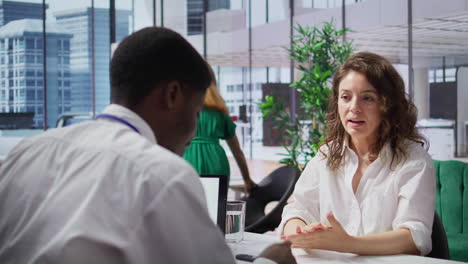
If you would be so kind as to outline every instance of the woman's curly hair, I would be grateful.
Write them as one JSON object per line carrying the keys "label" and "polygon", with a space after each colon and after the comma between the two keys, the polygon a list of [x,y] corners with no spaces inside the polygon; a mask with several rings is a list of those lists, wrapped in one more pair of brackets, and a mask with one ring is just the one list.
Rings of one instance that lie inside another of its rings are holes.
{"label": "woman's curly hair", "polygon": [[332,95],[329,100],[329,108],[327,116],[328,129],[327,137],[322,145],[326,145],[328,149],[327,154],[320,148],[321,153],[327,158],[327,165],[330,169],[335,170],[339,168],[342,163],[343,157],[342,152],[344,141],[346,136],[346,132],[341,122],[338,109],[339,84],[346,75],[351,72],[357,72],[363,74],[371,85],[376,89],[379,99],[382,104],[381,108],[382,120],[378,129],[376,142],[371,148],[371,158],[376,158],[385,144],[389,143],[392,153],[391,168],[395,162],[397,164],[408,155],[405,144],[405,140],[410,140],[421,144],[423,146],[428,144],[425,138],[419,134],[416,127],[417,117],[417,110],[414,104],[406,96],[403,79],[389,61],[383,57],[373,53],[367,52],[360,52],[351,56],[340,66],[333,79]]}

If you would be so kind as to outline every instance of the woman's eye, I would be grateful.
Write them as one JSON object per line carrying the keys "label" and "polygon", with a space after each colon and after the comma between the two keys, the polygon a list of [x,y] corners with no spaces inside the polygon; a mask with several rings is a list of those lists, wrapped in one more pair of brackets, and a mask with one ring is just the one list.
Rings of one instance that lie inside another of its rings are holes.
{"label": "woman's eye", "polygon": [[366,101],[370,101],[371,102],[376,100],[372,97],[368,96],[364,97],[365,102]]}
{"label": "woman's eye", "polygon": [[350,97],[346,95],[342,95],[341,98],[341,99],[346,100],[350,99],[348,98]]}

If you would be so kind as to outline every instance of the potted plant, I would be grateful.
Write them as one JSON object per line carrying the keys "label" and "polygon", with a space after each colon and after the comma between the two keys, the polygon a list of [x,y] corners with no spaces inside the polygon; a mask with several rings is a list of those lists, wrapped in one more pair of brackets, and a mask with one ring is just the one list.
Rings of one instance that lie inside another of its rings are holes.
{"label": "potted plant", "polygon": [[297,81],[289,85],[297,90],[297,109],[294,119],[289,110],[284,108],[284,102],[273,95],[267,95],[260,104],[264,118],[275,121],[276,126],[283,134],[283,146],[288,154],[278,154],[286,156],[279,162],[297,168],[300,172],[309,160],[316,155],[319,145],[323,142],[326,129],[326,116],[328,108],[328,99],[331,91],[329,87],[332,75],[341,63],[349,57],[353,50],[351,42],[342,41],[342,37],[349,29],[337,29],[333,22],[325,22],[321,28],[297,25],[294,30],[298,33],[293,36],[292,48],[288,49],[290,55],[296,64],[296,68],[301,72]]}

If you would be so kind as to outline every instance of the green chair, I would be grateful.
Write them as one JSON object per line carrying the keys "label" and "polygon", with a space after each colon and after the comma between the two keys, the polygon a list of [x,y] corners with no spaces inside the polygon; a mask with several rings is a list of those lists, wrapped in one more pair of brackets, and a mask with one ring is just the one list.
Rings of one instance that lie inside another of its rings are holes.
{"label": "green chair", "polygon": [[436,176],[436,210],[441,219],[447,235],[450,254],[450,258],[453,260],[468,262],[468,163],[457,161],[440,161],[434,160]]}

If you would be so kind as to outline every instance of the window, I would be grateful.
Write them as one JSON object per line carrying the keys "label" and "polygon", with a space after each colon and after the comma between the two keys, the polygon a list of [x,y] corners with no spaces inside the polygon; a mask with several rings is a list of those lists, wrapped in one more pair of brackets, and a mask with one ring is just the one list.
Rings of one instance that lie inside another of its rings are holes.
{"label": "window", "polygon": [[34,39],[26,39],[26,49],[29,50],[34,49],[34,41],[35,43]]}
{"label": "window", "polygon": [[26,55],[26,63],[34,63],[35,62],[34,57],[36,56],[32,55]]}
{"label": "window", "polygon": [[456,80],[456,68],[447,68],[445,72],[446,74],[446,80],[444,81],[449,82],[455,82]]}
{"label": "window", "polygon": [[70,100],[71,98],[71,91],[69,90],[65,90],[64,93],[64,100]]}
{"label": "window", "polygon": [[31,89],[27,89],[26,96],[28,101],[29,100],[34,100],[35,98],[35,90]]}
{"label": "window", "polygon": [[64,40],[63,43],[63,47],[65,51],[68,51],[70,48],[70,42],[68,40]]}
{"label": "window", "polygon": [[438,82],[443,82],[443,70],[441,69],[437,69],[436,72],[436,76],[435,81]]}
{"label": "window", "polygon": [[17,39],[16,45],[16,49],[24,49],[25,45],[25,42],[23,38],[19,38],[21,39]]}
{"label": "window", "polygon": [[43,49],[42,36],[41,38],[37,38],[36,41],[36,49]]}

